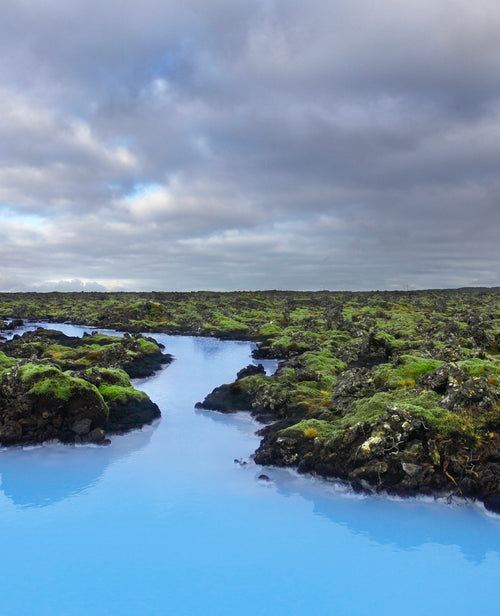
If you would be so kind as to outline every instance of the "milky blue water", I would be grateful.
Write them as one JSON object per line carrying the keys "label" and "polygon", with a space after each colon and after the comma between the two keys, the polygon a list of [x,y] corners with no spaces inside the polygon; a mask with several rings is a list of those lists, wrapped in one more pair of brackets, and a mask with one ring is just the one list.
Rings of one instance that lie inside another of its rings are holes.
{"label": "milky blue water", "polygon": [[[234,463],[234,459],[248,458],[258,445],[257,426],[245,413],[228,416],[193,408],[216,385],[233,380],[238,370],[250,362],[251,344],[157,335],[177,360],[154,377],[136,382],[162,407],[163,419],[141,431],[114,437],[109,447],[52,445],[0,451],[0,615],[274,615],[367,615],[499,614],[500,590],[500,518],[486,514],[480,505],[353,496],[335,485],[281,470]],[[271,483],[257,479],[263,471],[272,479]],[[69,334],[83,329],[63,326]]]}

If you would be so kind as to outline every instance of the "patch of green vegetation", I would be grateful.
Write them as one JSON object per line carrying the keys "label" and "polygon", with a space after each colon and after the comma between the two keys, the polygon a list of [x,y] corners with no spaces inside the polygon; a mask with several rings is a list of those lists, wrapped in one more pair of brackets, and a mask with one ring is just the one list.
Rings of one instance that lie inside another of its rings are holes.
{"label": "patch of green vegetation", "polygon": [[20,367],[21,377],[22,381],[31,387],[27,393],[56,399],[67,402],[72,397],[78,394],[85,390],[90,390],[97,391],[93,385],[82,379],[71,376],[54,367],[42,365],[27,364]]}
{"label": "patch of green vegetation", "polygon": [[[305,362],[307,368],[315,372],[323,378],[329,378],[338,374],[345,370],[347,367],[347,363],[339,359],[329,350],[324,350],[322,351],[311,351],[303,353],[302,358]],[[333,385],[335,381],[333,378]]]}
{"label": "patch of green vegetation", "polygon": [[118,385],[122,387],[130,387],[131,385],[130,377],[128,375],[124,370],[115,368],[100,368],[100,373],[102,378],[105,383],[112,385]]}
{"label": "patch of green vegetation", "polygon": [[99,391],[105,402],[112,402],[112,401],[124,403],[128,401],[133,400],[140,402],[148,398],[147,394],[138,390],[131,386],[125,387],[118,385],[101,384],[99,387]]}
{"label": "patch of green vegetation", "polygon": [[296,424],[280,431],[280,434],[285,436],[300,433],[309,438],[329,438],[335,430],[335,428],[330,422],[314,419],[304,419]]}
{"label": "patch of green vegetation", "polygon": [[268,337],[278,335],[282,333],[283,327],[272,321],[264,324],[260,327],[258,331],[258,335],[262,337]]}
{"label": "patch of green vegetation", "polygon": [[95,344],[100,346],[112,344],[116,342],[117,338],[118,337],[105,334],[95,332],[90,336],[85,336],[82,340],[83,343],[85,343],[85,346],[91,346],[95,348]]}
{"label": "patch of green vegetation", "polygon": [[22,382],[23,382],[29,385],[41,380],[47,379],[53,376],[56,378],[62,373],[60,369],[56,367],[48,365],[27,363],[19,368]]}
{"label": "patch of green vegetation", "polygon": [[18,360],[15,358],[7,356],[2,352],[0,350],[0,372],[2,372],[11,368],[16,364]]}
{"label": "patch of green vegetation", "polygon": [[160,350],[159,349],[157,344],[151,341],[142,338],[137,339],[140,351],[145,354],[151,354],[156,353]]}
{"label": "patch of green vegetation", "polygon": [[387,413],[387,408],[389,404],[393,404],[401,399],[388,392],[380,392],[370,397],[357,400],[353,406],[343,417],[339,418],[336,422],[339,428],[345,429],[351,427],[356,424],[362,422],[369,422],[379,418]]}
{"label": "patch of green vegetation", "polygon": [[353,340],[352,336],[348,332],[344,331],[334,330],[330,330],[329,338],[333,348],[338,349],[336,348],[341,348]]}
{"label": "patch of green vegetation", "polygon": [[41,357],[56,361],[57,362],[63,362],[66,360],[70,360],[78,358],[78,353],[75,349],[67,347],[57,344],[53,344],[46,347],[41,355]]}
{"label": "patch of green vegetation", "polygon": [[395,367],[391,364],[383,364],[379,366],[373,371],[375,382],[379,385],[384,385],[391,389],[400,387],[413,388],[416,380],[427,372],[431,372],[441,366],[444,362],[439,360],[424,358],[413,355],[404,355],[399,358],[401,363]]}
{"label": "patch of green vegetation", "polygon": [[435,435],[439,435],[442,439],[455,438],[466,439],[471,445],[476,444],[491,418],[491,413],[485,413],[463,410],[455,413],[440,406],[441,398],[436,392],[428,391],[417,394],[411,391],[396,390],[392,392],[379,392],[370,397],[357,400],[351,409],[342,416],[329,423],[332,432],[349,429],[358,423],[372,422],[383,417],[388,413],[397,413],[399,409],[405,411],[414,417],[424,420],[424,425]]}
{"label": "patch of green vegetation", "polygon": [[314,381],[300,381],[289,388],[289,395],[291,404],[295,406],[301,406],[307,409],[322,405],[329,406],[331,395],[327,390],[322,390],[318,382]]}
{"label": "patch of green vegetation", "polygon": [[304,351],[308,348],[307,344],[296,340],[294,336],[293,338],[289,335],[282,335],[273,339],[271,347],[276,355],[281,356],[288,356],[292,354],[296,354]]}
{"label": "patch of green vegetation", "polygon": [[248,326],[235,318],[225,315],[218,311],[214,311],[213,315],[213,319],[211,325],[215,326],[218,329],[223,331],[248,332]]}
{"label": "patch of green vegetation", "polygon": [[475,358],[459,361],[456,364],[470,377],[478,377],[486,375],[499,376],[500,374],[500,362]]}

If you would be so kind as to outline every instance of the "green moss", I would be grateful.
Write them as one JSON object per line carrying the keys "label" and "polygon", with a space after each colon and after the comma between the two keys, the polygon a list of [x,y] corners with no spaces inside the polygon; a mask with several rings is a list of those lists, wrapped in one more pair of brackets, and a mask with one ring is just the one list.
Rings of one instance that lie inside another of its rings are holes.
{"label": "green moss", "polygon": [[270,322],[261,326],[258,332],[258,335],[264,337],[274,336],[283,332],[283,328],[274,322]]}
{"label": "green moss", "polygon": [[312,438],[316,437],[323,438],[329,438],[335,430],[334,425],[326,421],[314,419],[305,419],[292,426],[280,431],[280,434],[285,435],[291,435],[299,433],[307,437]]}
{"label": "green moss", "polygon": [[214,311],[211,325],[215,326],[218,330],[225,331],[239,331],[244,332],[248,331],[248,326],[235,318],[225,315],[218,311]]}
{"label": "green moss", "polygon": [[98,346],[108,345],[116,342],[118,338],[115,336],[111,336],[106,334],[94,333],[90,336],[85,336],[82,340],[85,344],[86,342],[85,346],[91,346],[100,345]]}
{"label": "green moss", "polygon": [[387,328],[387,321],[381,319],[377,319],[376,321],[378,329],[374,336],[374,340],[377,342],[385,342],[389,348],[394,349],[399,349],[403,347],[408,346],[410,336],[402,336],[400,335],[397,337],[386,331],[384,328]]}
{"label": "green moss", "polygon": [[151,354],[159,352],[159,348],[157,344],[151,341],[143,339],[144,338],[138,338],[137,341],[139,345],[140,352],[146,354]]}
{"label": "green moss", "polygon": [[435,410],[438,415],[445,411],[438,406],[442,398],[434,392],[426,392],[416,395],[412,392],[403,391],[399,390],[394,392],[379,392],[370,397],[356,400],[352,408],[343,417],[338,420],[339,427],[346,428],[350,427],[359,422],[369,422],[379,418],[386,414],[392,407],[396,406],[415,413],[416,415],[429,418]]}
{"label": "green moss", "polygon": [[294,384],[294,386],[290,387],[290,398],[293,403],[307,407],[312,405],[319,404],[324,401],[329,404],[331,396],[328,392],[326,397],[322,392],[322,390],[317,381],[300,381]]}
{"label": "green moss", "polygon": [[93,385],[82,379],[74,377],[66,373],[62,372],[57,368],[43,365],[26,364],[20,368],[21,376],[22,381],[29,386],[28,394],[51,397],[63,401],[67,401],[72,397],[80,394],[84,391],[93,391],[97,393],[96,389]]}
{"label": "green moss", "polygon": [[[117,385],[121,387],[130,387],[131,385],[130,379],[127,373],[121,369],[111,368],[97,368],[103,382],[107,385]],[[96,368],[90,368],[85,372],[89,373],[93,370],[96,370]]]}
{"label": "green moss", "polygon": [[16,364],[18,360],[15,358],[10,357],[5,355],[4,353],[0,351],[0,372],[2,372],[11,368]]}
{"label": "green moss", "polygon": [[53,377],[45,379],[39,381],[32,386],[28,393],[58,399],[63,401],[67,401],[71,398],[73,391],[71,382],[62,378],[56,378]]}
{"label": "green moss", "polygon": [[336,330],[331,330],[329,337],[334,348],[342,348],[347,344],[353,341],[353,337],[347,332]]}
{"label": "green moss", "polygon": [[307,345],[305,343],[297,341],[295,338],[288,335],[283,335],[278,337],[273,340],[271,346],[275,353],[279,355],[287,355],[299,353],[307,349]]}
{"label": "green moss", "polygon": [[395,367],[391,364],[383,364],[374,369],[373,373],[375,381],[379,386],[384,385],[392,389],[400,387],[414,387],[416,379],[424,374],[433,371],[445,363],[443,361],[410,355],[404,355],[400,358],[401,364]]}
{"label": "green moss", "polygon": [[320,390],[332,392],[335,384],[336,375],[340,373],[347,368],[347,364],[339,359],[333,356],[329,350],[323,351],[312,351],[303,353],[302,358],[305,361],[307,369],[315,373]]}
{"label": "green moss", "polygon": [[313,370],[321,374],[338,374],[347,368],[347,364],[336,357],[328,350],[321,351],[315,351],[307,352],[302,355],[303,360],[305,361],[308,369]]}
{"label": "green moss", "polygon": [[469,411],[453,412],[445,409],[440,406],[441,397],[434,392],[426,392],[416,395],[412,392],[398,391],[394,392],[380,392],[369,398],[357,400],[351,409],[342,417],[332,422],[332,429],[345,430],[360,422],[371,422],[380,418],[392,411],[397,413],[398,409],[404,410],[414,417],[423,419],[426,427],[434,436],[439,435],[441,439],[454,438],[463,438],[472,445],[480,439],[490,418],[490,413],[474,413]]}
{"label": "green moss", "polygon": [[115,401],[124,403],[130,400],[142,401],[148,398],[147,394],[135,389],[132,386],[124,387],[117,385],[102,384],[99,388],[99,391],[105,402]]}
{"label": "green moss", "polygon": [[47,378],[53,377],[57,377],[62,374],[61,370],[58,367],[41,364],[35,364],[29,363],[20,367],[21,380],[28,385]]}
{"label": "green moss", "polygon": [[488,374],[498,376],[500,375],[500,362],[475,358],[459,361],[456,364],[470,377],[479,377]]}

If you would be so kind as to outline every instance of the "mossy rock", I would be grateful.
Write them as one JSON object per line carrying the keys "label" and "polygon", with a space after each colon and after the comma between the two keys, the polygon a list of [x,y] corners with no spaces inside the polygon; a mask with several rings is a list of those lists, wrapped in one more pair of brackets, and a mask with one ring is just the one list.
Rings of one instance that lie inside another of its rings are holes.
{"label": "mossy rock", "polygon": [[156,404],[152,402],[146,393],[136,390],[132,387],[122,387],[118,385],[106,385],[104,384],[100,386],[99,390],[107,404],[109,411],[109,418],[107,428],[110,433],[123,432],[137,428],[150,423],[161,416],[159,408]]}
{"label": "mossy rock", "polygon": [[252,405],[254,398],[245,383],[248,387],[248,380],[257,378],[255,377],[247,377],[230,384],[224,384],[216,388],[209,394],[205,398],[203,402],[198,402],[195,407],[227,413],[244,410],[248,411],[252,409]]}
{"label": "mossy rock", "polygon": [[104,368],[101,367],[97,368],[91,368],[86,370],[83,378],[85,378],[91,382],[93,382],[92,378],[97,382],[98,386],[104,384],[112,386],[115,385],[122,387],[130,387],[131,383],[130,378],[124,370],[117,368]]}
{"label": "mossy rock", "polygon": [[399,358],[399,364],[395,366],[392,364],[383,364],[374,369],[373,376],[376,384],[380,386],[384,385],[388,388],[392,389],[397,388],[413,388],[417,379],[427,373],[433,371],[443,365],[443,361],[411,355],[404,355]]}
{"label": "mossy rock", "polygon": [[17,362],[17,359],[15,358],[10,357],[6,355],[2,352],[0,350],[0,373],[4,371],[8,370],[14,366]]}
{"label": "mossy rock", "polygon": [[335,431],[335,426],[330,422],[313,419],[305,419],[279,432],[279,434],[287,436],[292,435],[297,435],[312,439],[317,438],[322,439],[330,437]]}
{"label": "mossy rock", "polygon": [[[83,379],[72,376],[52,366],[29,363],[15,368],[1,377],[0,386],[3,393],[0,403],[0,426],[10,426],[7,437],[3,431],[5,444],[13,444],[13,434],[17,434],[17,443],[36,443],[52,439],[56,439],[66,442],[79,442],[89,440],[101,440],[108,421],[108,408],[96,387]],[[14,422],[20,427],[13,431]]]}

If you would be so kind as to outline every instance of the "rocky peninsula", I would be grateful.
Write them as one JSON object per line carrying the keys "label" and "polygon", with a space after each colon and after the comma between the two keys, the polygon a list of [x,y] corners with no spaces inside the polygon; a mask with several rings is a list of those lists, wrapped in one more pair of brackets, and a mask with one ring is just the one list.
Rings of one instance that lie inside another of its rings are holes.
{"label": "rocky peninsula", "polygon": [[129,378],[147,376],[171,360],[152,338],[127,334],[122,338],[95,333],[82,338],[65,335],[59,331],[40,328],[14,337],[0,345],[0,444],[4,446],[34,444],[55,439],[65,443],[106,442],[109,434],[123,432],[150,423],[161,414],[158,407],[145,393],[135,390]]}

